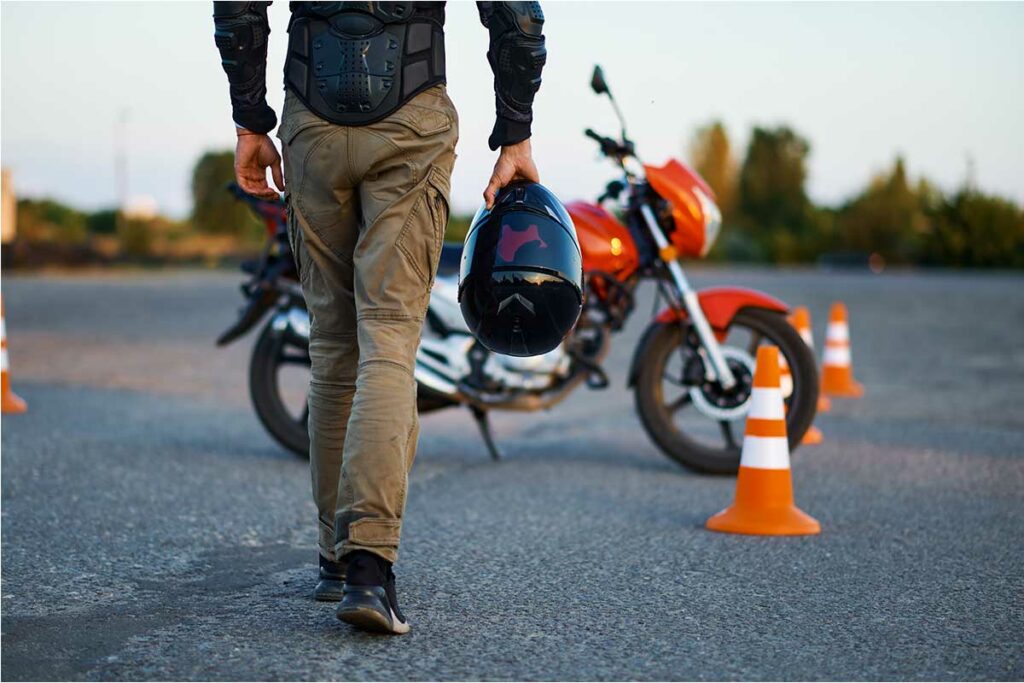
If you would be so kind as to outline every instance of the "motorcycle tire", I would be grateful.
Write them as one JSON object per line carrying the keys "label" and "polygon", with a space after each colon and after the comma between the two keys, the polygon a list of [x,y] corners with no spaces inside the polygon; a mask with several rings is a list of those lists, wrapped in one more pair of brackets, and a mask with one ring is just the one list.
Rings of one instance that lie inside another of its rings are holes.
{"label": "motorcycle tire", "polygon": [[[269,321],[263,328],[253,349],[249,369],[249,384],[250,396],[256,413],[263,426],[278,443],[300,457],[309,458],[308,420],[297,420],[287,408],[281,396],[278,379],[281,351],[286,343],[302,347],[302,340],[289,341],[287,332],[274,329]],[[418,389],[417,407],[420,414],[455,405],[449,398],[420,385]]]}
{"label": "motorcycle tire", "polygon": [[307,421],[296,419],[285,405],[280,392],[279,375],[281,351],[288,342],[286,331],[275,330],[270,320],[262,329],[252,352],[249,369],[249,384],[250,396],[256,413],[263,426],[278,443],[302,458],[309,458],[309,439]]}
{"label": "motorcycle tire", "polygon": [[[714,474],[735,474],[739,467],[742,438],[740,434],[734,447],[712,448],[692,438],[678,428],[664,403],[662,383],[667,361],[682,341],[682,329],[678,324],[656,323],[645,337],[645,347],[642,351],[642,361],[636,371],[634,393],[636,409],[647,433],[664,454],[681,465],[700,472]],[[762,335],[763,342],[776,345],[789,364],[794,388],[788,404],[786,422],[790,452],[796,449],[815,416],[819,390],[818,377],[813,353],[781,313],[761,309],[750,308],[739,311],[731,324],[745,327]]]}

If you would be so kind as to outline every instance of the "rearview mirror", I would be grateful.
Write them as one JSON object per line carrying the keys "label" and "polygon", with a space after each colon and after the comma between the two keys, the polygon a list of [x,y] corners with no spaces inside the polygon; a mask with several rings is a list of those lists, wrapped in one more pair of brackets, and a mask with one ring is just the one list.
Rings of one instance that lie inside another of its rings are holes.
{"label": "rearview mirror", "polygon": [[592,90],[597,94],[606,94],[610,92],[604,78],[603,71],[599,65],[595,65],[592,76],[591,85]]}

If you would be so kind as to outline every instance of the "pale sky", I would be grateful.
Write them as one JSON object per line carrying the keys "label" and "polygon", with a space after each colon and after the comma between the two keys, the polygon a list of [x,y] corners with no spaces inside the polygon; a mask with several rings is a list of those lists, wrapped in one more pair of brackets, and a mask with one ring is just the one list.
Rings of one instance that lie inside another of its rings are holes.
{"label": "pale sky", "polygon": [[[903,153],[912,176],[925,175],[949,190],[963,182],[971,158],[979,187],[1024,201],[1024,4],[929,4],[560,2],[544,1],[549,58],[535,106],[534,150],[543,181],[564,199],[596,196],[613,173],[581,132],[587,126],[614,133],[615,120],[608,103],[589,92],[591,66],[600,62],[623,109],[642,158],[655,164],[681,154],[694,129],[711,118],[723,118],[741,157],[752,125],[790,124],[812,142],[809,189],[815,201],[842,202]],[[0,135],[0,154],[21,196],[51,196],[90,210],[115,203],[114,160],[115,120],[127,108],[129,195],[153,197],[162,212],[184,217],[191,206],[189,184],[192,165],[204,150],[234,145],[227,86],[212,39],[211,3],[34,3],[5,1],[0,6]],[[460,112],[461,130],[452,202],[459,211],[473,211],[494,161],[485,141],[493,121],[493,92],[486,57],[487,35],[471,2],[448,3],[447,40],[449,91]],[[268,81],[271,105],[280,111],[288,6],[281,0],[270,9],[272,33]]]}

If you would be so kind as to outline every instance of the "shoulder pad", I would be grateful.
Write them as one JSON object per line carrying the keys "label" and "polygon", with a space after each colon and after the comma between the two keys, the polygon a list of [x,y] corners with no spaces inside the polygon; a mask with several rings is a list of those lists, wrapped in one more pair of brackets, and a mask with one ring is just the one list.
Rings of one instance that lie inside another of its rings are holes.
{"label": "shoulder pad", "polygon": [[214,9],[213,16],[216,18],[237,17],[243,14],[249,10],[251,5],[269,5],[269,2],[258,3],[227,1],[215,0],[213,3]]}
{"label": "shoulder pad", "polygon": [[544,16],[539,2],[533,1],[513,1],[493,3],[498,10],[504,9],[514,25],[525,35],[536,36],[542,35]]}

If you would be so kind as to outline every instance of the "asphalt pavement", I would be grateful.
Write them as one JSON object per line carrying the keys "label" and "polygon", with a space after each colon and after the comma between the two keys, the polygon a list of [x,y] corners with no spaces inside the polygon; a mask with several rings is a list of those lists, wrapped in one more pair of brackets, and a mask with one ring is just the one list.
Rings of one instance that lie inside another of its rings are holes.
{"label": "asphalt pavement", "polygon": [[800,449],[793,458],[797,502],[823,524],[820,537],[756,539],[704,531],[703,521],[731,501],[734,479],[693,474],[665,458],[644,434],[625,383],[626,365],[651,310],[646,291],[628,328],[616,338],[607,365],[613,385],[605,391],[580,390],[550,412],[498,415],[495,432],[508,457],[492,463],[467,412],[452,410],[425,416],[397,571],[401,601],[414,629],[398,639],[358,633],[335,619],[332,606],[311,601],[317,553],[307,465],[270,441],[247,403],[246,368],[252,336],[225,350],[212,345],[241,302],[234,273],[195,271],[77,275],[9,276],[2,278],[14,387],[30,406],[28,414],[2,418],[2,678],[6,680],[539,679],[1023,679],[1024,671],[1024,276],[1008,274],[898,273],[880,275],[706,268],[693,273],[694,283],[748,285],[811,308],[820,345],[829,302],[841,298],[850,309],[855,373],[868,389],[863,401],[840,401],[817,421],[827,439],[822,446]]}

